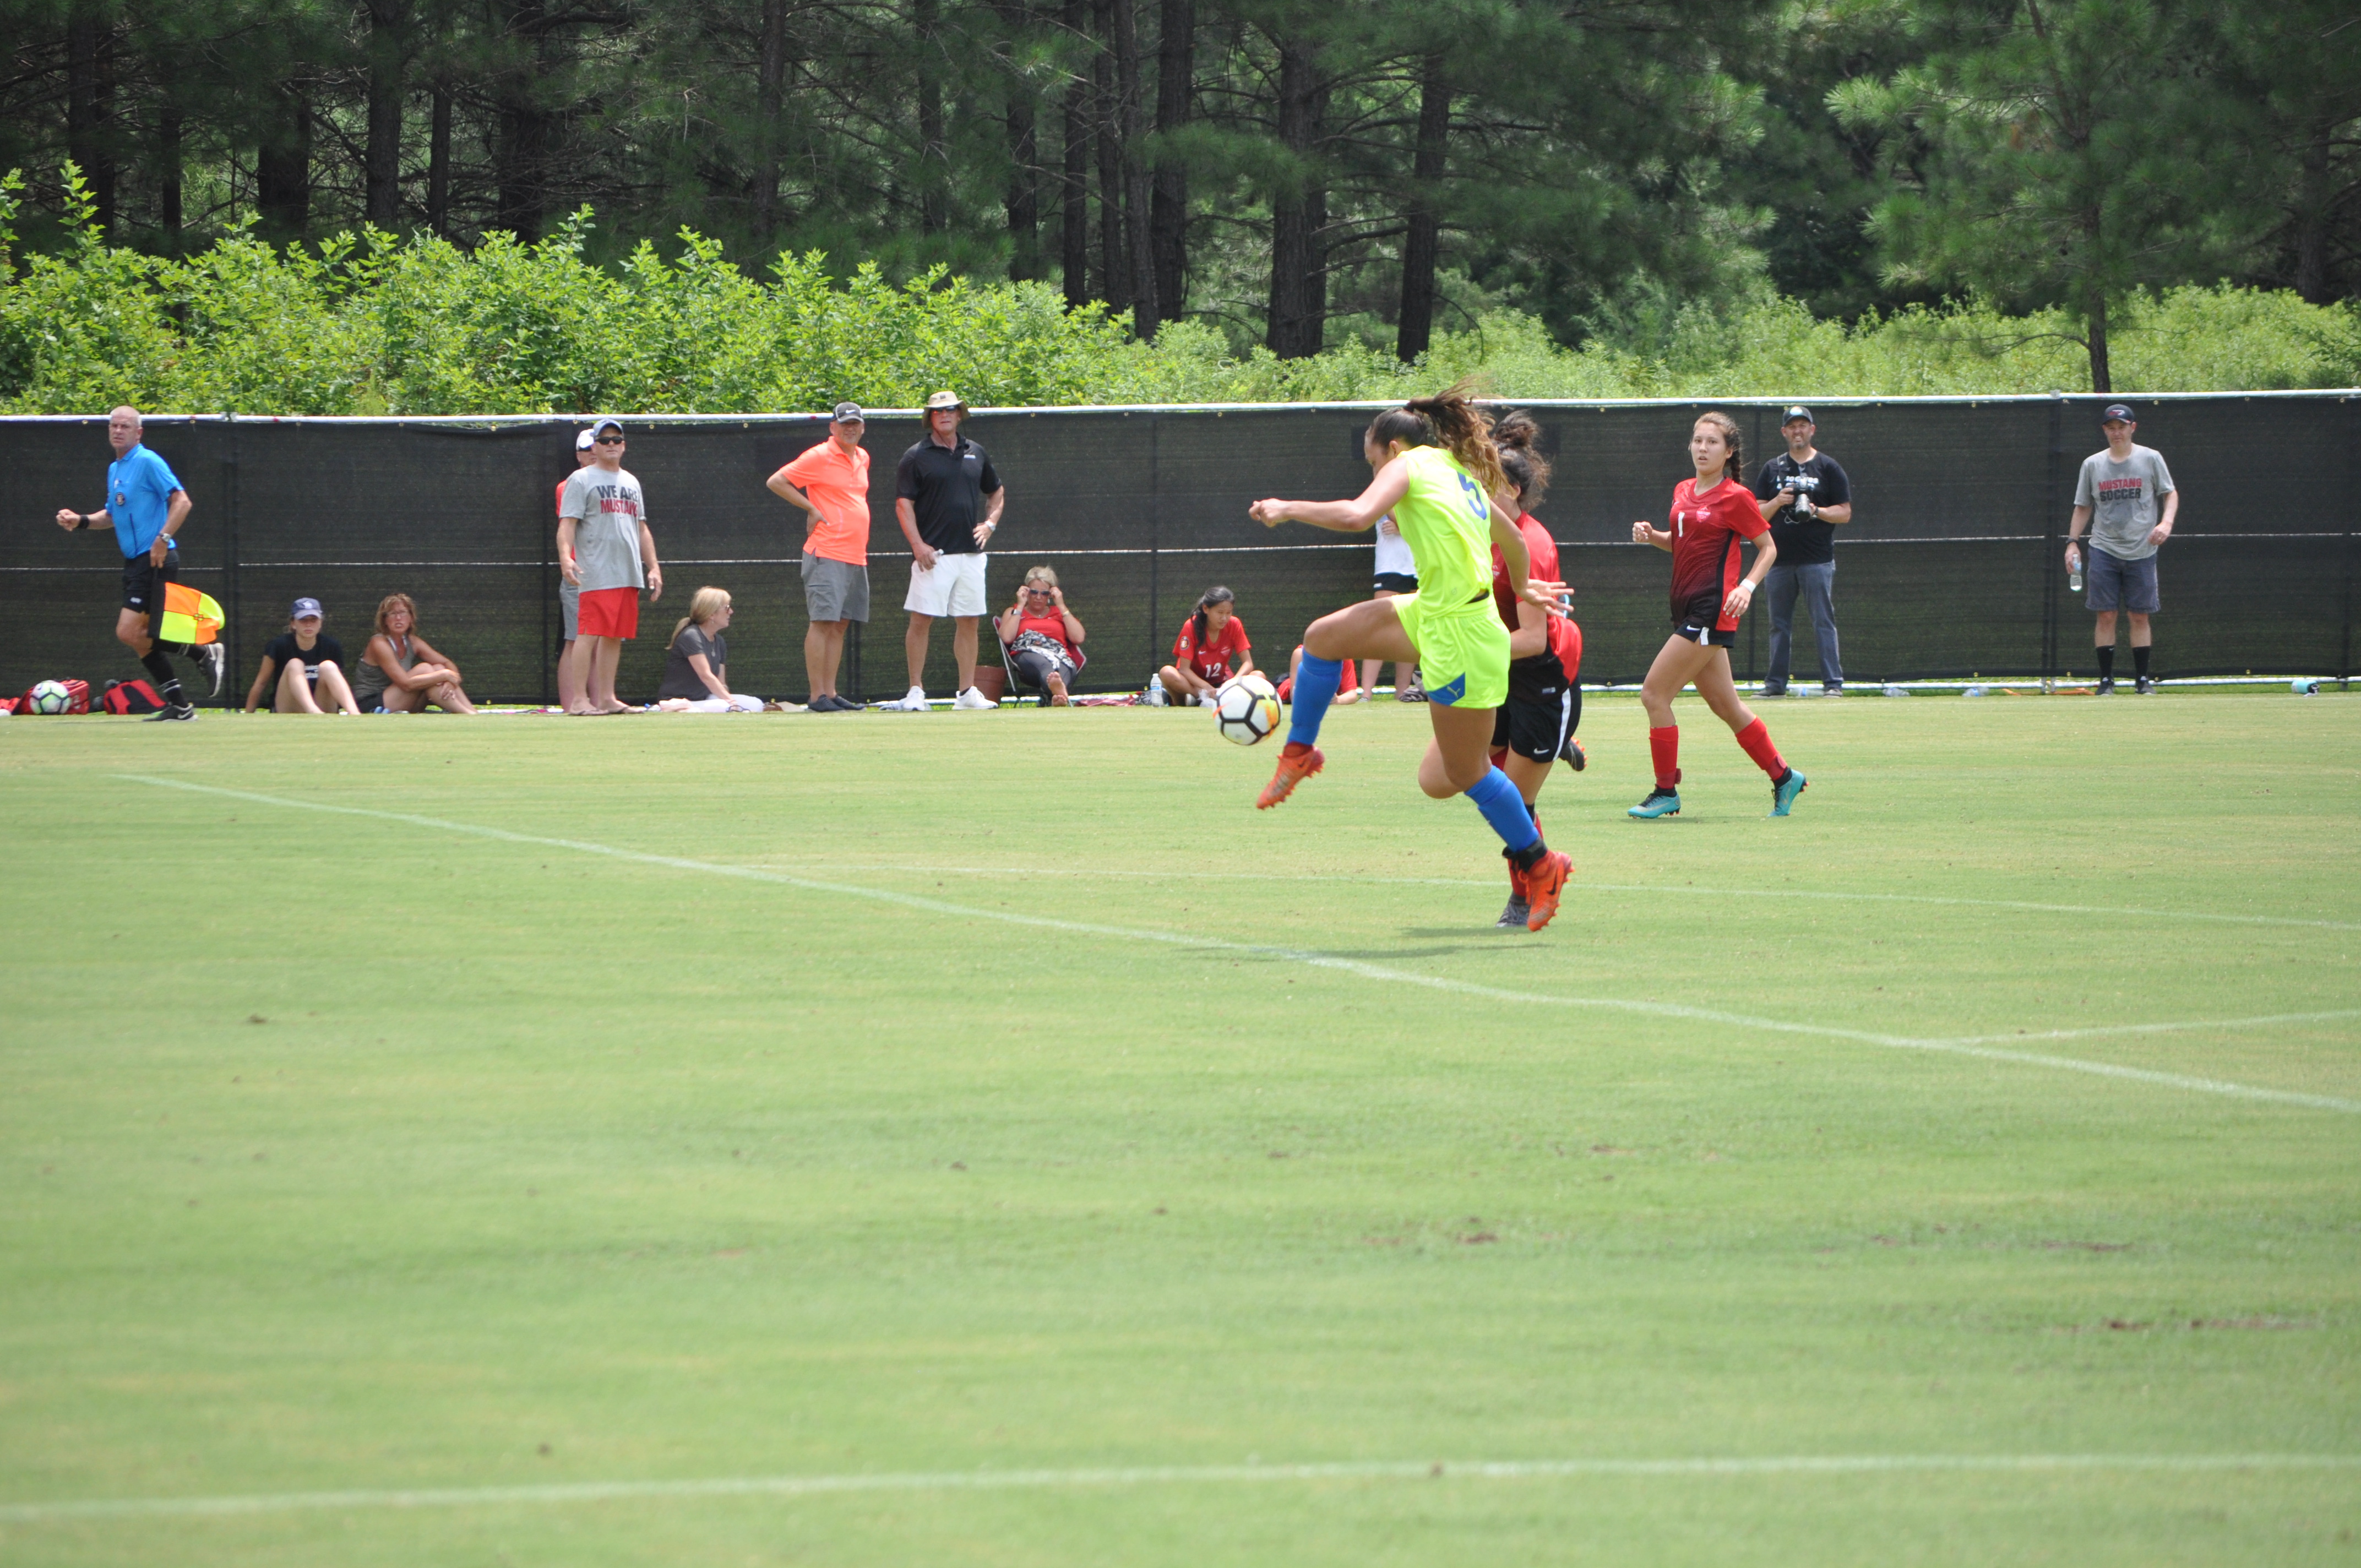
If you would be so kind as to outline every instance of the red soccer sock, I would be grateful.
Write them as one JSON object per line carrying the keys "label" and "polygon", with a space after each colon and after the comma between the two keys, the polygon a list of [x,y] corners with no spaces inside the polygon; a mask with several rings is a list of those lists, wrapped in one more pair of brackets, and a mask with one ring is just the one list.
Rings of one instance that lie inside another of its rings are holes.
{"label": "red soccer sock", "polygon": [[1675,789],[1681,776],[1677,762],[1679,731],[1677,725],[1651,728],[1649,732],[1651,751],[1654,768],[1656,788],[1668,791]]}
{"label": "red soccer sock", "polygon": [[1736,740],[1763,771],[1776,782],[1787,772],[1786,765],[1770,739],[1765,724],[1758,718],[1749,726],[1736,734]]}

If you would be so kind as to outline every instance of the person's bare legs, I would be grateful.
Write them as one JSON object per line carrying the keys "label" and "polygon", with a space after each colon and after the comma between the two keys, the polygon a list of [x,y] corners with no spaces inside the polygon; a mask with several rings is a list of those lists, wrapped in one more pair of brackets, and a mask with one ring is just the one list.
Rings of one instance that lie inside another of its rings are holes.
{"label": "person's bare legs", "polygon": [[1707,665],[1693,677],[1697,690],[1712,712],[1725,722],[1734,734],[1743,730],[1755,722],[1756,717],[1738,694],[1726,649],[1710,648]]}
{"label": "person's bare legs", "polygon": [[978,654],[978,617],[972,616],[954,617],[954,653],[959,683],[954,696],[964,693],[975,685],[975,671]]}
{"label": "person's bare legs", "polygon": [[565,709],[567,713],[579,716],[594,714],[600,711],[593,703],[589,695],[595,657],[594,644],[598,639],[578,636],[569,646],[572,651],[573,684],[577,702]]}
{"label": "person's bare legs", "polygon": [[1518,790],[1529,809],[1535,806],[1538,795],[1554,767],[1554,761],[1537,761],[1512,751],[1501,765],[1504,772]]}
{"label": "person's bare legs", "polygon": [[[282,667],[274,693],[273,709],[275,713],[321,715],[323,710],[315,700],[302,663],[291,661]],[[335,666],[323,664],[323,680]]]}
{"label": "person's bare legs", "polygon": [[1308,653],[1329,660],[1372,657],[1381,661],[1415,663],[1418,652],[1403,630],[1396,609],[1383,598],[1346,607],[1313,621],[1305,633],[1302,645]]}
{"label": "person's bare legs", "polygon": [[577,639],[570,639],[562,642],[556,665],[557,689],[560,708],[569,714],[586,710],[579,668],[575,661]]}
{"label": "person's bare legs", "polygon": [[1166,665],[1159,673],[1159,678],[1169,694],[1184,705],[1194,701],[1202,694],[1209,694],[1215,689],[1213,685],[1196,674],[1193,669],[1185,669],[1173,665]]}
{"label": "person's bare legs", "polygon": [[[930,637],[932,617],[917,612],[911,612],[906,635],[906,659],[908,668],[910,686],[923,689],[925,667]],[[972,661],[972,651],[971,646],[971,665]]]}
{"label": "person's bare legs", "polygon": [[1049,695],[1049,706],[1071,706],[1066,685],[1063,677],[1053,670],[1045,676],[1046,689]]}
{"label": "person's bare legs", "polygon": [[2130,646],[2136,648],[2152,647],[2152,630],[2149,615],[2144,612],[2124,611],[2129,621],[2128,630]]}
{"label": "person's bare legs", "polygon": [[1484,779],[1491,772],[1490,743],[1498,709],[1464,709],[1439,703],[1429,706],[1433,738],[1418,768],[1420,789],[1433,799],[1446,799],[1465,792]]}
{"label": "person's bare legs", "polygon": [[117,640],[128,648],[137,658],[144,659],[152,646],[148,632],[148,616],[144,612],[123,609],[119,610],[115,635]]}
{"label": "person's bare legs", "polygon": [[836,696],[836,677],[840,666],[847,622],[840,620],[809,622],[804,647],[810,694],[814,697]]}
{"label": "person's bare legs", "polygon": [[[1655,657],[1644,680],[1641,694],[1651,729],[1673,727],[1675,721],[1672,706],[1675,697],[1682,688],[1697,679],[1719,650],[1702,647],[1681,637],[1671,637]],[[1726,680],[1728,665],[1725,657],[1722,666]]]}
{"label": "person's bare legs", "polygon": [[620,664],[621,638],[599,637],[587,640],[592,642],[594,658],[587,693],[594,712],[611,714],[630,711],[629,706],[620,701],[615,695],[615,682]]}
{"label": "person's bare legs", "polygon": [[360,710],[357,702],[341,668],[334,663],[324,663],[321,666],[318,685],[319,694],[324,694],[339,713],[347,713],[357,716]]}
{"label": "person's bare legs", "polygon": [[422,695],[425,700],[447,712],[457,714],[473,714],[476,709],[456,681],[445,681],[425,690]]}
{"label": "person's bare legs", "polygon": [[2116,641],[2116,610],[2102,610],[2094,613],[2094,647],[2111,649],[2114,647]]}

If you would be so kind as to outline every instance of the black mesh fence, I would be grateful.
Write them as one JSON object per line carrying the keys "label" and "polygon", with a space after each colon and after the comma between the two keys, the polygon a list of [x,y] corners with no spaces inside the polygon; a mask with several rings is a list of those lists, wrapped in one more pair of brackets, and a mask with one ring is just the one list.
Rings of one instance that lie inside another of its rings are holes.
{"label": "black mesh fence", "polygon": [[[357,655],[378,599],[399,589],[418,600],[423,634],[459,664],[479,701],[548,701],[558,631],[554,502],[580,420],[321,420],[158,416],[147,438],[187,485],[196,507],[182,533],[183,576],[226,608],[236,696],[297,595],[322,598],[335,631]],[[1268,532],[1245,516],[1257,496],[1348,497],[1367,481],[1358,445],[1367,406],[985,411],[967,430],[991,452],[1011,498],[989,572],[990,609],[1005,609],[1026,565],[1053,564],[1089,633],[1083,691],[1137,689],[1167,656],[1180,620],[1211,584],[1232,587],[1262,662],[1279,667],[1310,619],[1369,592],[1370,544],[1292,525]],[[1857,510],[1838,536],[1837,607],[1848,681],[2050,674],[2090,668],[2090,625],[2059,560],[2080,459],[2100,446],[2096,398],[1817,403],[1819,445],[1848,468]],[[2361,529],[2361,395],[2257,394],[2142,399],[2138,440],[2163,451],[2185,499],[2161,567],[2158,673],[2351,674]],[[730,684],[769,696],[804,693],[798,513],[763,488],[771,471],[826,434],[819,418],[633,419],[626,464],[643,482],[668,587],[626,656],[619,686],[628,697],[653,694],[671,625],[701,583],[731,591]],[[1635,682],[1666,635],[1667,558],[1628,541],[1633,518],[1662,521],[1696,412],[1729,408],[1745,428],[1750,469],[1777,448],[1776,404],[1532,403],[1557,475],[1539,515],[1557,539],[1586,638],[1585,680]],[[5,420],[16,499],[0,546],[0,691],[50,676],[128,677],[136,667],[112,637],[120,562],[110,533],[63,533],[53,512],[97,507],[109,455],[103,418]],[[850,648],[843,689],[873,698],[902,691],[908,558],[892,512],[892,466],[921,430],[914,416],[873,419],[872,622]],[[1760,674],[1767,628],[1758,609],[1734,652],[1741,678]],[[950,628],[936,628],[926,684],[939,694],[952,685]],[[1817,675],[1814,640],[1798,627],[1795,678]]]}

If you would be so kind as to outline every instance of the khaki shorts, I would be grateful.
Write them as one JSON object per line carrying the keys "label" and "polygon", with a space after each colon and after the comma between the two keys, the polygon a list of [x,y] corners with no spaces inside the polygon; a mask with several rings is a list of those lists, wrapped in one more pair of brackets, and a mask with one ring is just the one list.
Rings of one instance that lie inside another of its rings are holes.
{"label": "khaki shorts", "polygon": [[931,617],[968,617],[986,614],[985,586],[986,554],[980,553],[939,554],[934,567],[926,568],[912,561],[910,587],[904,609]]}

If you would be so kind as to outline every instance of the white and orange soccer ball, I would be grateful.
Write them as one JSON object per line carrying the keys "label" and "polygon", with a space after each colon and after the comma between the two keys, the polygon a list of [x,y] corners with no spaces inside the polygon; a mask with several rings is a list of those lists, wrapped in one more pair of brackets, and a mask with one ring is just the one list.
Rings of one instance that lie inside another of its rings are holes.
{"label": "white and orange soccer ball", "polygon": [[1224,738],[1240,745],[1256,745],[1276,730],[1280,721],[1280,707],[1275,689],[1261,674],[1250,672],[1224,683],[1216,692],[1214,706],[1219,731]]}

